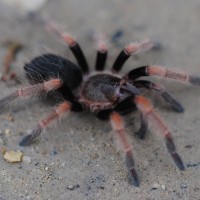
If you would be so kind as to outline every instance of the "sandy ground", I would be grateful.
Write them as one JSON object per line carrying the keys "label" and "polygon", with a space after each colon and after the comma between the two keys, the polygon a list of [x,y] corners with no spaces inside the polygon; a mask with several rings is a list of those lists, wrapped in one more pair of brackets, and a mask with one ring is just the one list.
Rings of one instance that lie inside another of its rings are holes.
{"label": "sandy ground", "polygon": [[[200,88],[169,81],[160,80],[176,98],[181,101],[186,109],[182,115],[174,112],[155,94],[150,97],[156,108],[165,119],[173,133],[177,149],[184,161],[186,169],[183,173],[177,170],[166,151],[162,138],[158,137],[151,130],[145,140],[139,140],[132,132],[130,141],[133,145],[136,165],[140,179],[140,187],[136,188],[128,184],[127,172],[122,160],[110,138],[111,129],[109,123],[100,121],[88,113],[73,113],[64,119],[60,125],[55,128],[47,129],[39,141],[29,147],[21,148],[18,144],[22,136],[30,132],[39,118],[45,114],[54,104],[54,100],[44,101],[40,100],[22,104],[13,107],[0,115],[0,147],[4,146],[9,150],[20,150],[27,156],[31,158],[31,163],[25,162],[14,164],[7,163],[1,155],[0,160],[0,200],[23,199],[53,199],[66,200],[71,199],[118,200],[122,199],[155,200],[183,199],[187,200],[200,199],[200,137],[199,133],[200,127]],[[199,25],[200,17],[200,0],[171,0],[167,1],[153,0],[130,0],[122,1],[118,0],[78,1],[60,0],[56,1],[51,0],[39,12],[54,19],[65,30],[74,34],[82,46],[91,66],[93,66],[95,59],[95,47],[91,37],[94,31],[105,32],[109,46],[109,59],[106,65],[110,66],[119,52],[127,42],[141,40],[145,38],[150,38],[161,43],[163,48],[158,51],[151,51],[128,61],[122,71],[122,74],[135,67],[154,63],[182,69],[195,74],[200,74],[200,29]],[[22,72],[23,64],[35,56],[47,52],[55,53],[73,58],[66,46],[44,30],[41,26],[32,22],[25,17],[1,7],[0,20],[0,42],[9,39],[19,41],[24,45],[24,49],[18,54],[17,59],[13,64],[13,70]],[[134,113],[125,117],[127,129],[134,133],[139,121]],[[9,86],[1,81],[0,86],[0,98],[17,88],[17,85]],[[2,67],[6,48],[0,45],[0,62]],[[112,41],[113,35],[120,30],[122,34],[118,41]],[[9,112],[14,118],[13,122],[9,117]]]}

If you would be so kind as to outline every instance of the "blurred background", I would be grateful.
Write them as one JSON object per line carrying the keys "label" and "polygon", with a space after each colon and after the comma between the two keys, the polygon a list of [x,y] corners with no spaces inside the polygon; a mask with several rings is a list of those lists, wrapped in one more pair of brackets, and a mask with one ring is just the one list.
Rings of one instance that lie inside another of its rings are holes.
{"label": "blurred background", "polygon": [[[199,146],[200,114],[200,88],[169,81],[155,79],[164,84],[173,95],[182,103],[186,110],[183,114],[174,113],[160,98],[155,95],[150,96],[156,108],[164,118],[172,131],[177,148],[186,165],[186,171],[181,172],[176,169],[167,153],[162,139],[151,132],[143,142],[132,134],[138,125],[138,119],[133,113],[125,118],[126,126],[130,131],[132,136],[130,141],[133,145],[136,165],[140,179],[140,187],[136,188],[128,184],[127,177],[127,172],[122,160],[110,138],[109,133],[111,129],[109,123],[100,121],[92,115],[72,113],[69,118],[66,117],[60,125],[47,130],[36,144],[23,148],[17,146],[20,139],[31,130],[40,118],[54,105],[53,101],[46,102],[41,100],[19,105],[0,115],[0,146],[10,150],[21,150],[28,160],[15,164],[6,162],[1,155],[0,160],[0,199],[105,199],[137,199],[142,200],[149,199],[199,199],[200,193],[200,150]],[[96,48],[94,40],[95,33],[104,33],[109,51],[107,66],[109,68],[122,48],[129,42],[141,41],[148,38],[158,43],[160,48],[143,53],[128,60],[121,73],[125,73],[135,67],[151,64],[157,64],[164,65],[170,68],[178,68],[193,74],[200,74],[200,28],[199,24],[200,18],[200,0],[170,0],[166,1],[152,0],[98,0],[94,1],[84,0],[37,0],[33,1],[21,0],[0,0],[0,66],[1,78],[5,72],[5,57],[10,47],[9,42],[19,44],[24,47],[17,52],[16,57],[11,64],[10,72],[16,72],[18,79],[23,79],[23,65],[36,56],[49,52],[61,55],[74,60],[66,45],[46,30],[35,18],[46,17],[52,20],[65,32],[70,32],[80,44],[93,70],[96,54]],[[10,84],[6,81],[0,81],[0,98],[19,87],[17,83]]]}

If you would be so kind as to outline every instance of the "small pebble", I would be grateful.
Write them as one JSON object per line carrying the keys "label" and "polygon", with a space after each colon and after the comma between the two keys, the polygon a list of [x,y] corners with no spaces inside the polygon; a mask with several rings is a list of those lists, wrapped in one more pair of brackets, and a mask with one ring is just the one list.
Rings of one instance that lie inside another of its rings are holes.
{"label": "small pebble", "polygon": [[167,186],[163,185],[161,186],[163,190],[166,190],[166,187]]}
{"label": "small pebble", "polygon": [[5,133],[7,136],[11,135],[12,131],[9,129],[5,129]]}
{"label": "small pebble", "polygon": [[152,187],[153,190],[155,190],[161,186],[157,183],[154,183]]}
{"label": "small pebble", "polygon": [[23,162],[26,163],[30,164],[32,160],[31,159],[29,156],[23,156],[22,159]]}
{"label": "small pebble", "polygon": [[44,168],[46,172],[47,170],[48,172],[49,168],[47,166]]}
{"label": "small pebble", "polygon": [[50,152],[50,155],[57,155],[57,151],[53,150],[55,151]]}
{"label": "small pebble", "polygon": [[61,165],[61,167],[65,167],[66,165],[66,163],[64,161]]}
{"label": "small pebble", "polygon": [[67,186],[67,189],[70,190],[74,190],[75,188],[75,186],[74,185],[71,185]]}
{"label": "small pebble", "polygon": [[0,147],[0,152],[3,156],[6,152],[6,148],[4,147]]}
{"label": "small pebble", "polygon": [[69,190],[73,190],[81,187],[80,186],[79,184],[75,185],[71,185],[67,186],[68,191]]}
{"label": "small pebble", "polygon": [[8,114],[6,117],[8,121],[13,122],[14,122],[14,116],[12,114]]}
{"label": "small pebble", "polygon": [[12,163],[21,162],[22,160],[23,153],[22,152],[18,150],[19,151],[6,151],[4,155],[4,159],[8,162]]}

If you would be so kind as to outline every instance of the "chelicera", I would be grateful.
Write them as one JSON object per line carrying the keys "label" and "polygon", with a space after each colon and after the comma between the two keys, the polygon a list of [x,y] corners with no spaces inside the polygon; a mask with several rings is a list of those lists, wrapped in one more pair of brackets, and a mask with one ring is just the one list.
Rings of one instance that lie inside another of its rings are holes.
{"label": "chelicera", "polygon": [[118,74],[125,62],[132,54],[150,49],[155,45],[150,41],[146,41],[138,43],[130,43],[121,51],[114,63],[110,71],[104,71],[107,55],[107,48],[105,43],[100,40],[98,44],[95,71],[90,73],[88,65],[80,46],[72,36],[61,32],[49,23],[45,23],[47,27],[66,42],[77,60],[78,65],[63,57],[52,54],[46,54],[35,58],[29,63],[25,64],[24,68],[26,76],[30,86],[20,88],[6,97],[0,100],[0,109],[7,105],[15,99],[47,93],[51,91],[55,91],[61,94],[63,101],[51,112],[44,118],[40,120],[30,134],[24,137],[19,144],[22,146],[30,145],[42,132],[47,127],[54,121],[60,118],[66,113],[72,111],[77,112],[81,112],[85,110],[89,110],[94,113],[99,119],[106,119],[110,121],[114,134],[121,144],[125,161],[130,177],[130,181],[134,186],[139,186],[139,179],[135,167],[131,144],[130,146],[123,122],[122,115],[127,114],[137,109],[141,112],[141,123],[140,128],[137,134],[141,139],[144,138],[148,128],[148,123],[152,123],[156,129],[164,138],[167,150],[173,161],[180,170],[184,170],[185,168],[181,158],[176,151],[171,133],[164,121],[154,109],[150,101],[145,97],[141,95],[141,88],[153,90],[163,97],[166,102],[170,104],[173,109],[178,112],[184,112],[183,106],[171,96],[163,86],[155,82],[148,80],[143,80],[142,77],[147,76],[154,76],[172,79],[185,83],[189,83],[196,85],[200,85],[200,78],[177,70],[171,70],[161,66],[156,66],[152,65],[139,67],[131,70],[127,74],[123,75]]}

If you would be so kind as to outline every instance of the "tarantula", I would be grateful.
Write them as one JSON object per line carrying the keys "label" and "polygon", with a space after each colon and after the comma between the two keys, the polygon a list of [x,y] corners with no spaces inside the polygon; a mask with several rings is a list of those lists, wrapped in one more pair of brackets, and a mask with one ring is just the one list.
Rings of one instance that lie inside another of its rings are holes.
{"label": "tarantula", "polygon": [[98,118],[110,120],[113,131],[122,145],[125,158],[125,163],[129,173],[131,183],[136,186],[139,186],[139,179],[135,167],[131,145],[129,143],[125,129],[123,120],[121,115],[130,113],[137,108],[141,114],[141,124],[138,133],[139,138],[144,138],[147,131],[149,122],[156,126],[159,133],[164,137],[167,150],[176,165],[180,170],[184,170],[185,168],[181,158],[176,151],[172,136],[170,131],[161,117],[157,113],[148,99],[141,95],[141,88],[145,88],[149,90],[153,90],[163,97],[166,102],[170,104],[172,108],[178,112],[185,111],[181,104],[172,97],[161,84],[147,80],[137,79],[144,76],[154,76],[173,79],[195,85],[200,85],[200,77],[199,77],[175,70],[166,69],[165,67],[152,65],[139,67],[132,70],[123,76],[118,74],[127,59],[133,54],[152,48],[154,45],[151,41],[146,41],[139,43],[130,43],[121,51],[114,63],[110,72],[104,71],[104,68],[107,56],[107,48],[104,42],[100,40],[97,50],[97,54],[95,68],[95,72],[89,73],[88,65],[84,55],[79,45],[71,35],[59,32],[56,28],[48,24],[48,28],[50,29],[65,41],[76,58],[78,65],[63,57],[52,54],[46,54],[35,58],[29,63],[24,65],[25,74],[30,86],[21,88],[17,90],[8,96],[0,100],[0,109],[7,105],[15,99],[29,96],[38,95],[42,93],[47,93],[51,91],[57,91],[63,97],[63,101],[51,112],[44,118],[39,121],[37,125],[30,134],[24,137],[19,144],[22,146],[30,145],[41,133],[43,129],[47,127],[54,121],[60,118],[66,113],[72,111],[81,112],[85,110],[89,110],[94,113]]}

